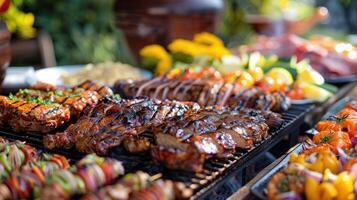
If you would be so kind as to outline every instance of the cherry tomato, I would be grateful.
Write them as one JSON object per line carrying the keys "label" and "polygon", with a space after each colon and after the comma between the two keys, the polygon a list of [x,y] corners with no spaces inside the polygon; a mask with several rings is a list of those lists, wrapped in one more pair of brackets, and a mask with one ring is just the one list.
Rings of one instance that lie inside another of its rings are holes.
{"label": "cherry tomato", "polygon": [[273,79],[269,77],[265,77],[257,83],[257,86],[266,91],[272,91],[275,84],[275,83],[274,79]]}
{"label": "cherry tomato", "polygon": [[298,86],[299,85],[294,85],[293,89],[290,91],[289,91],[287,95],[288,95],[288,97],[292,99],[299,100],[304,98],[304,95],[302,87]]}

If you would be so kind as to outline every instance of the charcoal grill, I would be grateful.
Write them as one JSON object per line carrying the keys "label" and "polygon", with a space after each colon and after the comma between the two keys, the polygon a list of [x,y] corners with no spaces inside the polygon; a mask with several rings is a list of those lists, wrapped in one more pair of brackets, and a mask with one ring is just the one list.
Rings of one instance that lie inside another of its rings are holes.
{"label": "charcoal grill", "polygon": [[[248,151],[238,151],[231,157],[224,159],[213,159],[206,161],[203,172],[197,173],[188,172],[164,169],[162,166],[154,163],[148,154],[129,155],[123,149],[119,147],[110,152],[110,156],[122,161],[127,172],[142,170],[147,172],[152,175],[159,173],[163,174],[163,178],[184,183],[186,187],[192,189],[194,195],[189,199],[210,199],[214,195],[220,195],[224,200],[236,190],[235,186],[226,186],[231,182],[238,179],[237,177],[244,177],[244,169],[252,163],[255,162],[258,157],[266,152],[280,141],[286,136],[291,136],[294,132],[298,134],[298,129],[304,120],[304,116],[312,110],[314,106],[313,104],[307,104],[303,105],[293,105],[287,112],[283,113],[284,124],[278,130],[271,132],[267,138],[259,143],[253,148]],[[42,138],[42,134],[34,133],[16,133],[8,128],[0,128],[0,135],[13,140],[17,140],[26,141],[30,144],[40,149],[43,149]],[[85,155],[73,150],[66,150],[56,150],[51,152],[63,154],[71,159],[77,160]],[[228,191],[222,192],[216,191],[223,187],[229,187]]]}

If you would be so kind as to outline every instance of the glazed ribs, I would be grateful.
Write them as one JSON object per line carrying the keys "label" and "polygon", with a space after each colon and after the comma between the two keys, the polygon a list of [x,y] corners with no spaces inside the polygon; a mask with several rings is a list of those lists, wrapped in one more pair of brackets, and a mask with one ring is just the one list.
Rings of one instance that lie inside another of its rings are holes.
{"label": "glazed ribs", "polygon": [[[14,95],[9,95],[8,97],[0,96],[0,123],[2,124],[11,126],[15,131],[23,131],[47,133],[52,131],[69,121],[77,119],[86,107],[95,105],[102,96],[110,95],[112,94],[111,90],[106,87],[90,82],[86,82],[83,84],[69,89],[54,86],[42,83],[39,83],[27,89],[23,89]],[[89,88],[88,85],[92,85]]]}
{"label": "glazed ribs", "polygon": [[154,99],[167,100],[189,101],[196,102],[203,107],[208,106],[229,106],[233,108],[251,108],[265,110],[271,110],[277,112],[282,112],[287,110],[290,106],[290,101],[282,92],[274,92],[270,93],[256,87],[250,88],[244,88],[236,84],[229,83],[219,80],[203,79],[205,78],[183,80],[179,79],[169,79],[165,77],[157,77],[151,80],[131,81],[133,80],[118,81],[115,85],[115,91],[125,98],[133,98],[143,96],[147,96]]}
{"label": "glazed ribs", "polygon": [[[278,128],[283,122],[279,114],[266,111],[259,111],[251,109],[240,109],[232,110],[224,108],[219,109],[214,107],[202,108],[197,103],[153,100],[146,98],[116,101],[110,98],[104,98],[94,107],[88,108],[75,124],[71,125],[63,132],[52,135],[44,136],[44,143],[47,148],[70,148],[74,147],[81,152],[90,153],[94,152],[100,155],[106,154],[114,147],[121,145],[130,152],[135,153],[150,150],[153,157],[156,161],[162,163],[167,167],[173,169],[182,169],[190,171],[200,171],[205,160],[213,157],[220,158],[228,156],[238,149],[251,149],[254,144],[267,136],[269,128]],[[152,144],[142,135],[145,131],[153,134],[154,140]]]}

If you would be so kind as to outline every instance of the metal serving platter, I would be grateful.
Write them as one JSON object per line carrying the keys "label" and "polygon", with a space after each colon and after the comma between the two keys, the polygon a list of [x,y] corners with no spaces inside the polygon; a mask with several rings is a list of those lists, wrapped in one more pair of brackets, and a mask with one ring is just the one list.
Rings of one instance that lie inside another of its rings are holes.
{"label": "metal serving platter", "polygon": [[[295,130],[303,123],[304,116],[314,108],[314,104],[307,104],[303,105],[294,105],[286,112],[282,114],[284,121],[284,125],[277,130],[271,132],[267,138],[258,144],[256,144],[254,148],[248,151],[237,151],[232,157],[218,160],[218,159],[206,161],[203,172],[199,173],[196,173],[165,169],[164,167],[153,162],[149,154],[143,154],[133,155],[129,154],[121,147],[116,148],[110,152],[108,156],[113,157],[122,161],[127,172],[142,170],[152,175],[159,173],[161,173],[164,179],[168,179],[184,183],[186,187],[192,189],[194,195],[189,198],[191,199],[210,199],[212,194],[231,178],[239,173],[252,162],[256,161],[257,158]],[[34,146],[45,151],[42,144],[42,134],[36,133],[16,133],[7,128],[0,128],[0,135],[11,139],[25,141]],[[73,160],[77,160],[85,155],[74,150],[59,149],[51,152],[62,154]],[[152,135],[143,133],[145,136],[150,138]]]}

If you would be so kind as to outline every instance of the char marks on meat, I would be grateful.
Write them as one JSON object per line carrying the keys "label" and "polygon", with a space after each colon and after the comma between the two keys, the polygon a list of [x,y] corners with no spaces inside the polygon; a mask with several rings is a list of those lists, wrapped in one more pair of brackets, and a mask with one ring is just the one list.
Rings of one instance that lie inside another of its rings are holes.
{"label": "char marks on meat", "polygon": [[[155,161],[162,163],[168,168],[192,171],[201,171],[205,160],[211,158],[221,158],[229,156],[238,149],[250,149],[258,142],[267,137],[269,128],[278,128],[283,122],[279,114],[268,111],[259,111],[252,109],[237,109],[233,110],[226,108],[208,107],[202,108],[196,103],[189,102],[165,101],[154,100],[146,98],[123,100],[117,101],[108,97],[100,100],[96,106],[88,108],[78,121],[70,126],[63,132],[52,135],[44,136],[44,143],[47,148],[69,148],[74,147],[81,152],[90,153],[94,152],[100,155],[105,155],[114,147],[121,145],[129,152],[136,153],[150,150]],[[153,134],[153,143],[142,136],[145,131]]]}
{"label": "char marks on meat", "polygon": [[112,95],[112,91],[105,86],[86,81],[84,84],[67,89],[62,87],[58,87],[43,83],[38,83],[32,86],[28,89],[24,89],[15,94],[8,97],[0,96],[0,124],[9,125],[16,131],[23,131],[47,133],[53,131],[71,120],[73,121],[79,118],[85,108],[94,106],[102,96]]}

